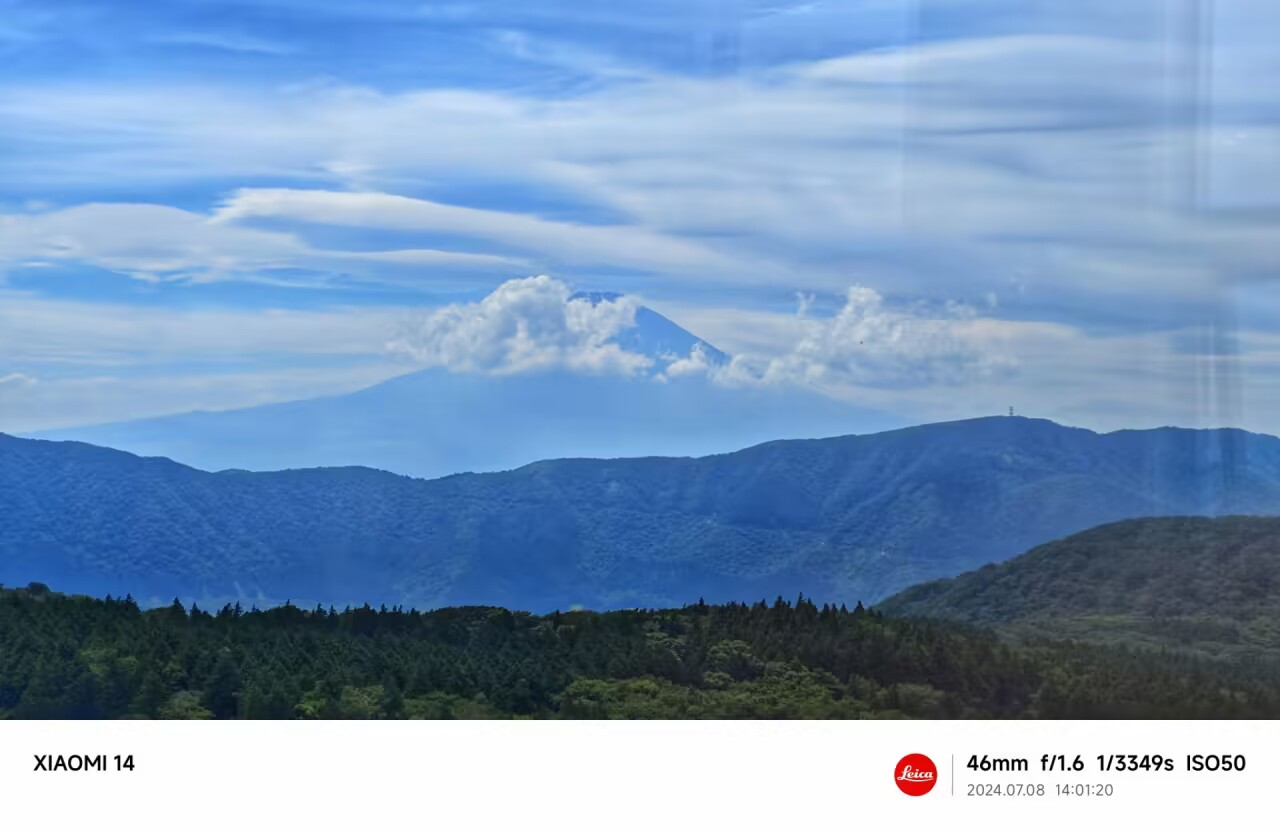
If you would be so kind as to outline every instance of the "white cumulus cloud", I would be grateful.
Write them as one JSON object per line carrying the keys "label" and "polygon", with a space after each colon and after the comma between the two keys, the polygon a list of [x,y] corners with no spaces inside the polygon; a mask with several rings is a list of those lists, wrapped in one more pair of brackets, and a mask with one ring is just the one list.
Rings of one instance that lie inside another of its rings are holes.
{"label": "white cumulus cloud", "polygon": [[918,307],[894,308],[873,288],[858,285],[848,288],[842,308],[831,317],[808,317],[814,297],[800,294],[796,336],[789,348],[773,353],[744,353],[736,355],[727,365],[715,366],[697,352],[667,368],[668,376],[696,374],[703,371],[716,381],[728,384],[760,384],[799,383],[823,386],[898,387],[961,383],[1013,368],[1013,359],[990,348],[989,329],[998,322],[982,318],[969,306],[952,302],[938,308]]}
{"label": "white cumulus cloud", "polygon": [[719,377],[719,366],[711,360],[706,350],[701,343],[695,343],[688,356],[673,356],[663,372],[659,377],[664,381],[669,378],[707,374],[714,378]]}
{"label": "white cumulus cloud", "polygon": [[392,350],[407,355],[424,365],[445,367],[451,370],[502,374],[558,368],[596,374],[636,374],[652,366],[652,358],[622,349],[613,338],[634,325],[638,303],[629,297],[596,304],[585,298],[572,299],[572,290],[564,283],[544,275],[507,281],[479,302],[443,306],[408,324],[389,345]]}
{"label": "white cumulus cloud", "polygon": [[938,306],[891,304],[875,290],[859,284],[848,289],[842,307],[832,316],[815,316],[810,313],[816,297],[800,294],[800,306],[785,339],[769,348],[743,350],[728,361],[717,360],[699,343],[686,354],[645,354],[622,347],[619,335],[635,326],[639,301],[629,296],[595,303],[586,298],[575,298],[569,285],[546,275],[508,281],[479,301],[442,306],[402,326],[388,348],[427,366],[439,366],[455,371],[507,374],[556,368],[594,374],[645,375],[662,382],[685,377],[702,377],[724,385],[807,385],[820,388],[901,388],[967,382],[1013,368],[1014,362],[1001,347],[1001,321],[980,316],[973,307],[953,302]]}

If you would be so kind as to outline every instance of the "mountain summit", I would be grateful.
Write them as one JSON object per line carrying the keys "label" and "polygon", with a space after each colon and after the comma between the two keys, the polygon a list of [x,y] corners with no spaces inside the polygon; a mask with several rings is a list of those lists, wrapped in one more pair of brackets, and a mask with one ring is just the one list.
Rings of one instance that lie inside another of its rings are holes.
{"label": "mountain summit", "polygon": [[[643,305],[636,308],[634,326],[627,329],[612,340],[627,351],[642,354],[655,360],[659,366],[669,363],[673,358],[686,358],[696,349],[700,350],[711,365],[725,365],[731,357],[659,313]],[[570,301],[587,300],[594,306],[607,302],[617,302],[624,299],[624,295],[617,292],[577,292],[570,297]]]}

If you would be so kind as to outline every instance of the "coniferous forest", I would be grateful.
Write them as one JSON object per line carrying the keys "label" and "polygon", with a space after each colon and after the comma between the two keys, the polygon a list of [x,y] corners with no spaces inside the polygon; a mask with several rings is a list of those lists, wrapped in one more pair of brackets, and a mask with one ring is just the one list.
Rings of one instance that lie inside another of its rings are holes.
{"label": "coniferous forest", "polygon": [[992,630],[813,603],[809,599],[601,613],[574,611],[538,616],[489,607],[450,608],[427,612],[383,607],[246,610],[231,604],[213,612],[180,604],[144,611],[131,599],[68,596],[37,585],[0,591],[0,718],[328,719],[347,718],[1208,718],[1280,716],[1280,676],[1270,665],[1221,662],[1189,654],[1048,641],[1009,640]]}

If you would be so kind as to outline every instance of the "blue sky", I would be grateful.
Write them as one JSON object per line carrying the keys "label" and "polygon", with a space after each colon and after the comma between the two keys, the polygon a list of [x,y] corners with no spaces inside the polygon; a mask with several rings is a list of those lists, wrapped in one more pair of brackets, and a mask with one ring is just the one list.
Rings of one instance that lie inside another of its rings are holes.
{"label": "blue sky", "polygon": [[[541,330],[556,344],[598,348],[600,330],[571,315],[526,324],[571,288],[626,291],[738,358],[731,374],[682,362],[718,382],[817,387],[837,398],[922,421],[1018,409],[1092,427],[1237,424],[1264,431],[1280,430],[1280,294],[1276,288],[1280,121],[1280,11],[1263,0],[1216,3],[973,0],[809,2],[654,0],[647,2],[349,2],[286,0],[50,3],[0,0],[0,431],[22,431],[183,411],[227,408],[354,389],[421,365],[454,365],[422,345]],[[478,314],[511,326],[472,326]]]}

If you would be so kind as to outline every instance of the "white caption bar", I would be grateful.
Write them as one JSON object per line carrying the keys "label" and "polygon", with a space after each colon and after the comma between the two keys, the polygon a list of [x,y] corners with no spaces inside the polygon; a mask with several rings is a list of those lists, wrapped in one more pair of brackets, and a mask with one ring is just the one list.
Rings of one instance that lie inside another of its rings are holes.
{"label": "white caption bar", "polygon": [[[1272,808],[1280,722],[83,722],[0,722],[0,798],[11,826],[190,828],[404,825],[495,828],[865,827],[871,821],[892,821],[911,828],[1017,827],[1062,828],[1214,826],[1225,814],[1262,815]],[[1231,769],[1187,769],[1187,757],[1231,759]],[[917,758],[904,776],[901,761],[917,754],[933,764],[935,783],[927,784],[930,764]],[[928,793],[914,797],[901,791],[898,780]]]}

